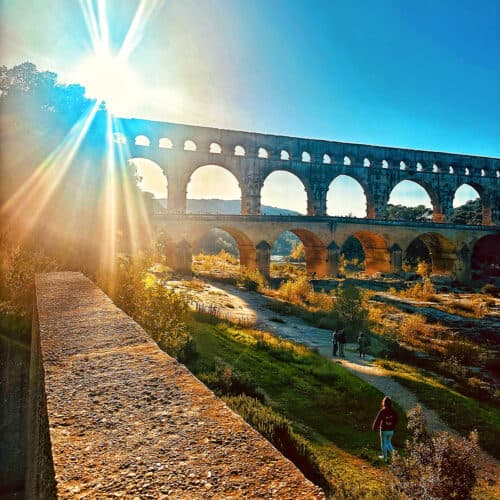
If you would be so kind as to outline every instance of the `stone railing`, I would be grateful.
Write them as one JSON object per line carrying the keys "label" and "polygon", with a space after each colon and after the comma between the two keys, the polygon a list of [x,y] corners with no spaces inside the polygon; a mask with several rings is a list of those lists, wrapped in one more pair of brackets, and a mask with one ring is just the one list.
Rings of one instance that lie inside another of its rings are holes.
{"label": "stone railing", "polygon": [[182,365],[161,351],[141,327],[115,306],[107,296],[89,280],[79,273],[61,272],[37,276],[31,359],[27,498],[203,498],[283,498],[306,499],[323,498],[323,493],[303,476],[298,469],[203,385]]}

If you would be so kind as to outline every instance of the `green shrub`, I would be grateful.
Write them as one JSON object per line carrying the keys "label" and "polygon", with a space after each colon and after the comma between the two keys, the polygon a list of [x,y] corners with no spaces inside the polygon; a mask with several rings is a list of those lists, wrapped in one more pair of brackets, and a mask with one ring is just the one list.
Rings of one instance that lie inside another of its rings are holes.
{"label": "green shrub", "polygon": [[452,436],[445,432],[429,435],[421,407],[417,406],[408,412],[408,429],[412,432],[412,437],[406,444],[406,455],[395,453],[392,466],[396,490],[412,498],[424,498],[430,500],[443,500],[453,498],[466,500],[472,498],[472,491],[476,483],[479,450],[477,433],[473,432],[468,439]]}
{"label": "green shrub", "polygon": [[368,309],[365,303],[365,299],[359,288],[347,281],[342,287],[338,287],[335,292],[335,302],[329,316],[333,321],[337,328],[343,328],[350,341],[356,341],[360,331],[365,331],[369,329]]}
{"label": "green shrub", "polygon": [[8,302],[13,310],[19,315],[24,316],[30,316],[32,309],[34,290],[34,280],[35,274],[48,272],[57,270],[57,263],[42,252],[38,250],[26,248],[22,246],[15,246],[10,244],[5,236],[0,236],[0,298]]}
{"label": "green shrub", "polygon": [[198,374],[198,378],[208,386],[218,397],[227,396],[234,396],[245,395],[263,402],[265,401],[265,395],[261,388],[259,388],[253,379],[247,374],[236,371],[228,364],[216,358],[212,371]]}
{"label": "green shrub", "polygon": [[240,396],[223,398],[226,403],[230,407],[240,415],[255,429],[267,439],[286,457],[292,461],[303,473],[310,480],[324,489],[328,491],[329,486],[327,481],[323,475],[313,451],[305,439],[293,431],[291,424],[287,419],[256,399],[244,395]]}
{"label": "green shrub", "polygon": [[245,268],[241,273],[238,279],[238,285],[250,291],[258,291],[266,286],[266,281],[264,277],[256,270],[251,271]]}
{"label": "green shrub", "polygon": [[154,260],[154,254],[139,254],[133,257],[124,257],[119,259],[116,271],[112,280],[103,284],[107,292],[116,304],[139,323],[147,331],[160,347],[176,358],[184,360],[189,356],[195,356],[194,345],[185,324],[188,307],[186,300],[183,296],[161,285],[149,272]]}

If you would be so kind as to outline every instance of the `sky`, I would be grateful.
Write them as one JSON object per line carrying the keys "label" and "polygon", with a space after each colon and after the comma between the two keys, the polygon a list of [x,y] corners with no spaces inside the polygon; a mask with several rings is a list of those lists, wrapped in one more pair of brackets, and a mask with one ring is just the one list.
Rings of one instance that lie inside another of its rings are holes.
{"label": "sky", "polygon": [[[55,71],[62,82],[79,82],[91,93],[104,93],[110,109],[117,115],[295,136],[500,157],[500,2],[496,0],[453,0],[406,2],[398,0],[322,0],[303,1],[283,0],[79,0],[0,0],[0,64],[11,66],[29,60],[41,69]],[[303,189],[291,175],[279,180],[279,187],[264,186],[266,202],[301,211]],[[363,214],[364,201],[357,196],[359,186],[345,178],[329,196],[329,210]],[[107,19],[108,57],[96,57],[84,13],[92,7],[101,19]],[[413,185],[399,185],[390,202],[429,205],[428,197]],[[235,190],[230,185],[221,193],[209,193],[207,184],[193,178],[189,187],[192,197],[226,197]],[[165,187],[156,179],[149,188],[158,197],[164,197]],[[126,57],[118,64],[115,57],[123,44]],[[476,196],[469,188],[459,201]]]}

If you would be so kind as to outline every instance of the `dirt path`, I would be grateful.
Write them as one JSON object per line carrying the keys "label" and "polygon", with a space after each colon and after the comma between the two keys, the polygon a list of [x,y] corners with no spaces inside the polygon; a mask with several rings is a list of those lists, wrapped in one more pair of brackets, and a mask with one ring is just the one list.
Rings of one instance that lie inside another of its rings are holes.
{"label": "dirt path", "polygon": [[[247,315],[255,322],[255,327],[271,333],[282,338],[294,341],[315,349],[328,358],[332,358],[332,340],[330,331],[310,326],[300,318],[288,315],[281,315],[267,308],[274,301],[257,293],[246,291],[233,286],[217,283],[208,284],[203,291],[196,291],[197,300],[205,301],[209,304],[214,304],[230,313]],[[431,431],[445,431],[457,436],[457,433],[442,420],[435,411],[427,407],[417,399],[416,395],[393,379],[387,371],[373,363],[374,357],[368,356],[364,359],[360,359],[355,344],[347,344],[344,358],[337,357],[333,359],[357,376],[393,399],[406,411],[418,404],[422,407]],[[500,474],[500,465],[498,461],[484,452],[481,459],[480,475],[482,484],[488,491],[492,498],[500,498],[500,483],[496,479]]]}

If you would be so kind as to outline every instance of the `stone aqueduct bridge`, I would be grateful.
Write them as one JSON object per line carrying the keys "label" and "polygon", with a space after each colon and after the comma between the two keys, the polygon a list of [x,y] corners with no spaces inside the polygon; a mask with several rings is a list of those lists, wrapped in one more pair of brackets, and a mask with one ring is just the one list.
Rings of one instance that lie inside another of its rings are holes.
{"label": "stone aqueduct bridge", "polygon": [[115,139],[125,155],[131,158],[145,158],[153,160],[162,168],[168,183],[168,211],[176,213],[185,213],[187,187],[192,174],[203,165],[216,164],[230,171],[238,181],[242,196],[242,215],[260,215],[260,195],[265,179],[274,171],[287,171],[298,177],[303,184],[307,195],[307,216],[326,216],[326,193],[332,181],[339,175],[347,175],[358,181],[366,195],[367,219],[384,219],[391,190],[402,180],[411,180],[422,186],[427,192],[432,202],[434,222],[445,222],[453,212],[453,200],[456,190],[465,183],[476,189],[482,200],[484,225],[500,222],[500,159],[434,152],[279,136],[133,119],[117,119],[115,126]]}
{"label": "stone aqueduct bridge", "polygon": [[[430,251],[434,273],[451,275],[462,281],[470,280],[471,256],[475,245],[482,237],[499,233],[500,211],[500,159],[279,136],[133,119],[118,119],[115,123],[114,144],[121,156],[127,158],[145,158],[155,161],[166,175],[168,188],[168,213],[154,216],[154,223],[164,229],[170,238],[168,254],[175,269],[190,272],[192,247],[212,228],[223,229],[233,236],[239,247],[241,264],[268,275],[271,245],[285,229],[294,232],[304,244],[308,271],[322,275],[337,275],[340,249],[349,236],[356,236],[366,253],[366,272],[400,272],[404,253],[414,239],[420,238]],[[232,173],[238,181],[242,195],[241,216],[186,215],[186,192],[191,176],[198,168],[211,164],[219,165]],[[260,216],[261,192],[265,179],[274,171],[287,171],[300,178],[307,194],[307,216]],[[433,223],[414,223],[386,221],[386,208],[392,189],[402,180],[411,180],[422,186],[429,195],[433,206]],[[358,181],[364,190],[367,207],[366,219],[326,217],[326,196],[331,183],[338,175],[347,175]],[[453,199],[456,191],[463,183],[471,186],[480,194],[483,210],[483,226],[458,226],[447,223],[453,211]]]}

